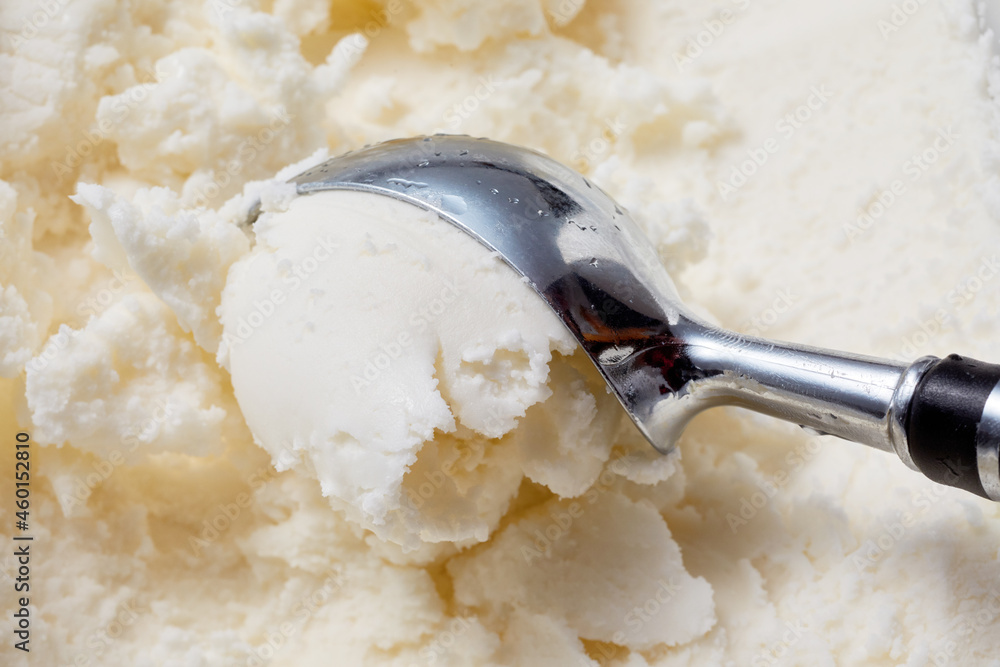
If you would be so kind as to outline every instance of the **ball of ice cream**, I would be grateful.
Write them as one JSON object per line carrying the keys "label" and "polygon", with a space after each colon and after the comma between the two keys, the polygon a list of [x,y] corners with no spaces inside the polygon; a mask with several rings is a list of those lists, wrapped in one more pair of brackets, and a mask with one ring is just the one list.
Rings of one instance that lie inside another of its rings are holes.
{"label": "ball of ice cream", "polygon": [[235,393],[255,437],[281,467],[298,467],[317,478],[325,495],[384,538],[412,547],[422,542],[486,541],[526,476],[565,496],[579,495],[590,486],[609,457],[623,412],[587,360],[576,356],[577,343],[550,309],[518,275],[471,237],[421,207],[384,196],[339,190],[298,197],[282,212],[265,214],[255,224],[256,246],[231,268],[220,309],[224,330],[220,355],[231,371]]}

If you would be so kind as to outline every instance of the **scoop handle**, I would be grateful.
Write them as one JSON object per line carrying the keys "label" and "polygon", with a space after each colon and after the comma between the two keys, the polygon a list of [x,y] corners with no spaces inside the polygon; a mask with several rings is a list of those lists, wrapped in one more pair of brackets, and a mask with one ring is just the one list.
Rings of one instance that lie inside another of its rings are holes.
{"label": "scoop handle", "polygon": [[[665,397],[664,406],[686,410],[684,418],[715,405],[734,404],[796,423],[817,433],[833,435],[896,454],[906,465],[935,481],[1000,503],[1000,366],[956,355],[943,358],[925,356],[907,365],[884,359],[730,334],[699,323],[681,322],[676,328],[685,342],[684,356],[701,374],[700,379],[685,386],[687,401]],[[687,423],[663,409],[673,423]]]}
{"label": "scoop handle", "polygon": [[1000,449],[1000,366],[957,355],[952,355],[932,362],[922,373],[912,394],[904,421],[910,457],[913,463],[922,473],[935,482],[963,489],[985,498],[1000,501],[1000,461],[997,454]]}

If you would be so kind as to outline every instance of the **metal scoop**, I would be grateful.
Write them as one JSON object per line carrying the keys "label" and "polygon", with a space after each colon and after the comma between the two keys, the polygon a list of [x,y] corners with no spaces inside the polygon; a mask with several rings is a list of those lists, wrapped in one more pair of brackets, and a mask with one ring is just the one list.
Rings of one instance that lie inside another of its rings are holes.
{"label": "metal scoop", "polygon": [[687,311],[648,240],[623,208],[579,173],[539,153],[517,146],[462,136],[438,135],[390,141],[331,159],[292,179],[300,195],[327,190],[359,190],[394,197],[433,212],[495,251],[532,286],[573,333],[644,436],[660,452],[670,452],[687,423],[703,409],[721,405],[737,405],[896,454],[904,463],[933,480],[1000,502],[1000,367],[953,355],[946,358],[924,357],[907,366],[886,360],[749,337],[705,323]]}

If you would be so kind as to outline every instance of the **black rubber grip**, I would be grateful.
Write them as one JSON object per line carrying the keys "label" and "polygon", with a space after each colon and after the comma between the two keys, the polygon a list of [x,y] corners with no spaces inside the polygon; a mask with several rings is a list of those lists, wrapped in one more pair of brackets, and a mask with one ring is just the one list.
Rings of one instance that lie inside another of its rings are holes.
{"label": "black rubber grip", "polygon": [[987,399],[1000,379],[1000,366],[954,355],[950,355],[933,363],[920,377],[912,398],[905,423],[911,458],[918,468],[931,480],[968,491],[987,498],[978,471],[976,439],[978,428]]}

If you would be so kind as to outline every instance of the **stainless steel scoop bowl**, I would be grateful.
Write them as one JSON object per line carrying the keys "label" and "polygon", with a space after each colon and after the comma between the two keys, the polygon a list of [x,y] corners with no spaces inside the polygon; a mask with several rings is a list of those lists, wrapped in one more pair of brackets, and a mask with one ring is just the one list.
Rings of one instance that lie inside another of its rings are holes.
{"label": "stainless steel scoop bowl", "polygon": [[334,158],[292,179],[300,195],[327,190],[365,191],[399,199],[436,213],[496,252],[546,301],[580,343],[641,432],[660,452],[670,452],[687,423],[703,409],[721,405],[737,405],[896,454],[909,466],[937,481],[1000,501],[1000,472],[997,453],[1000,445],[1000,367],[954,356],[943,359],[928,356],[910,364],[760,339],[722,330],[695,317],[684,306],[649,241],[623,208],[581,174],[535,151],[493,141],[462,136],[438,135],[390,141]]}

